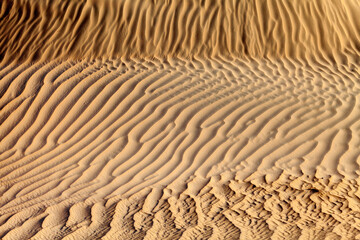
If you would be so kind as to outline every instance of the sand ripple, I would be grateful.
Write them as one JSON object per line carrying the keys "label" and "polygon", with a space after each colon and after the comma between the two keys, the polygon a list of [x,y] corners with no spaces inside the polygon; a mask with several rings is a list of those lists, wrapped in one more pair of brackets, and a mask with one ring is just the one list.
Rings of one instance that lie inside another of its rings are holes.
{"label": "sand ripple", "polygon": [[356,0],[331,1],[327,0],[237,0],[174,0],[170,1],[150,0],[10,0],[0,2],[0,239],[244,239],[359,239],[360,235],[360,68],[360,3]]}
{"label": "sand ripple", "polygon": [[57,58],[68,59],[77,59],[102,57],[106,58],[123,56],[140,57],[152,56],[179,57],[227,55],[241,57],[245,56],[258,57],[285,57],[308,58],[315,54],[326,60],[341,62],[358,59],[360,51],[360,25],[358,18],[360,7],[357,0],[332,1],[296,0],[279,1],[275,0],[237,1],[192,0],[188,1],[178,0],[167,1],[151,0],[114,1],[110,0],[99,1],[95,0],[78,1],[68,0],[57,1],[29,0],[13,0],[0,2],[0,59],[11,60],[15,59],[24,61],[37,59],[48,60]]}
{"label": "sand ripple", "polygon": [[[244,238],[264,239],[271,235],[286,238],[310,234],[329,234],[333,231],[356,234],[357,225],[346,225],[358,210],[351,204],[358,201],[356,193],[343,195],[342,188],[355,188],[359,173],[360,116],[359,107],[359,72],[355,65],[336,65],[325,62],[304,63],[290,60],[228,60],[219,58],[211,60],[192,59],[142,60],[71,61],[28,64],[11,64],[1,69],[0,128],[0,168],[2,235],[11,239],[20,231],[30,235],[28,227],[37,225],[36,238],[41,239],[51,230],[52,234],[83,236],[90,234],[86,229],[93,224],[92,211],[104,216],[91,233],[123,236],[147,236],[151,239],[158,235],[158,227],[169,234],[157,237],[172,239],[183,234],[185,239],[222,235],[221,229],[228,225],[234,230],[226,233]],[[229,188],[233,180],[250,187],[257,193],[227,193],[218,197],[199,194],[216,186]],[[208,211],[203,205],[214,201],[221,205],[241,207],[234,213],[229,209],[212,213],[206,212],[200,225],[197,208]],[[176,196],[181,198],[177,204],[190,204],[175,210],[169,201]],[[141,195],[136,205],[130,200],[120,200],[118,196],[129,197]],[[322,231],[315,220],[319,213],[322,218]],[[332,199],[338,199],[340,212],[333,212],[336,204]],[[119,199],[112,205],[103,205],[111,199]],[[114,210],[123,205],[131,210]],[[252,214],[250,208],[263,209]],[[214,218],[216,227],[207,224]],[[262,201],[258,194],[269,196]],[[53,232],[55,226],[66,225]],[[333,205],[326,211],[322,206]],[[131,234],[125,229],[134,227]],[[110,230],[109,225],[119,224]],[[137,223],[139,218],[146,222]],[[155,210],[159,204],[166,204]]]}

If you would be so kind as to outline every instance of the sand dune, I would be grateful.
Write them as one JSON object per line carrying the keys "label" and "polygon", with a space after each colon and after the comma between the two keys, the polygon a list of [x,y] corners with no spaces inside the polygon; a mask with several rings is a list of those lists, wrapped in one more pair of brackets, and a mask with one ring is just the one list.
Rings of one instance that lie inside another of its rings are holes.
{"label": "sand dune", "polygon": [[189,1],[175,0],[170,1],[148,0],[120,1],[110,0],[101,1],[91,0],[84,1],[80,0],[47,1],[39,0],[14,0],[0,2],[0,58],[7,61],[20,60],[52,60],[56,58],[66,59],[103,58],[128,56],[129,57],[169,57],[214,56],[221,55],[243,57],[287,57],[308,58],[317,53],[321,58],[341,63],[350,59],[358,61],[360,50],[360,25],[358,19],[360,8],[357,0],[328,1],[302,0],[287,0],[283,1],[271,0],[242,1],[225,0],[221,1],[209,0],[193,0]]}
{"label": "sand dune", "polygon": [[14,0],[0,2],[0,239],[341,239],[356,239],[360,238],[359,205],[360,118],[359,21],[360,5],[356,0],[333,1],[209,1],[149,1],[39,1]]}
{"label": "sand dune", "polygon": [[[171,229],[174,223],[162,222],[163,226],[156,226],[155,219],[161,215],[157,221],[169,221],[162,214],[169,214],[186,222],[186,216],[181,215],[184,205],[173,213],[169,201],[180,197],[177,204],[192,204],[191,211],[196,212],[198,205],[211,201],[232,205],[248,196],[241,216],[233,219],[224,212],[213,212],[220,222],[214,221],[215,225],[225,221],[234,228],[234,236],[249,231],[241,238],[249,240],[248,234],[260,235],[262,240],[266,236],[287,234],[291,237],[319,234],[332,236],[335,226],[348,226],[349,211],[358,214],[357,207],[347,206],[343,211],[331,214],[319,206],[334,204],[329,198],[335,199],[341,204],[357,202],[357,195],[344,195],[343,187],[356,187],[359,174],[359,99],[358,73],[353,67],[329,65],[325,63],[304,64],[288,60],[269,61],[252,59],[228,61],[224,59],[162,60],[143,60],[74,61],[11,65],[2,70],[1,125],[1,215],[5,217],[3,227],[5,236],[16,236],[20,232],[28,234],[27,224],[38,224],[35,239],[51,233],[63,236],[71,232],[72,236],[87,234],[87,227],[77,230],[79,222],[70,220],[81,216],[81,223],[90,221],[89,211],[99,205],[105,226],[96,226],[91,235],[108,228],[109,236],[152,235],[159,231],[155,228],[168,228],[177,236],[188,228]],[[126,232],[121,225],[132,223],[104,215],[108,208],[103,205],[117,196],[130,197],[141,193],[140,202],[136,206],[129,200],[122,200],[111,208],[121,204],[136,209],[129,218],[150,213],[158,206],[148,231]],[[247,210],[263,194],[275,199],[276,204],[284,204],[280,195],[287,193],[287,210],[266,209],[266,205],[273,204],[265,198],[259,203],[260,215],[250,216]],[[247,185],[242,196],[236,190],[208,196],[213,200],[205,200],[201,193],[222,184],[229,190],[229,182]],[[187,230],[185,239],[207,235],[222,236],[221,229],[206,230],[207,223],[202,226],[192,223],[200,232]],[[60,218],[46,227],[39,225],[40,218],[45,222],[59,214],[60,205],[68,215],[68,219]],[[314,225],[319,224],[314,218],[320,213],[323,223],[328,229],[306,228],[307,221]],[[295,218],[285,224],[273,219],[285,217],[284,211],[291,211]],[[64,223],[74,225],[72,230],[52,229]],[[306,201],[312,201],[319,209],[306,213],[309,206]],[[113,221],[117,222],[114,229],[110,230],[108,224]],[[258,223],[245,225],[249,218]],[[17,212],[17,220],[7,219]],[[350,225],[348,234],[358,227]],[[312,199],[324,196],[324,202]],[[229,203],[229,194],[236,199]],[[246,192],[256,191],[255,196]],[[6,235],[9,228],[15,228]]]}

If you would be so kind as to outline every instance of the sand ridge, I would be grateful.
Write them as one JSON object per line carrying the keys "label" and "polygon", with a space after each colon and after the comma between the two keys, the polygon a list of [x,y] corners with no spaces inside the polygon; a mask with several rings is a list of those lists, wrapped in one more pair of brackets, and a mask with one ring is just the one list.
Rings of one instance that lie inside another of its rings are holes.
{"label": "sand ridge", "polygon": [[[228,60],[224,58],[183,60],[177,59],[140,60],[52,61],[46,63],[20,64],[13,63],[2,69],[1,120],[0,130],[1,170],[1,214],[6,219],[3,224],[4,236],[10,237],[27,228],[20,227],[30,216],[34,225],[39,217],[47,222],[58,214],[56,205],[66,207],[69,219],[49,224],[52,229],[59,224],[75,225],[72,230],[58,229],[56,234],[74,236],[87,233],[78,229],[80,221],[71,222],[73,208],[85,213],[73,213],[86,219],[93,204],[121,197],[133,207],[130,198],[147,191],[140,197],[143,210],[155,217],[151,222],[155,228],[156,216],[172,210],[153,209],[163,201],[164,194],[173,199],[188,195],[201,202],[200,192],[219,186],[225,187],[234,180],[274,194],[274,186],[295,191],[300,201],[290,207],[297,215],[296,221],[315,221],[302,219],[303,202],[312,194],[321,191],[323,195],[357,202],[357,195],[343,195],[343,186],[355,188],[359,173],[359,99],[358,72],[355,65],[331,65],[326,62],[306,64],[292,60],[271,60],[248,59]],[[273,223],[270,217],[252,226],[238,225],[243,238],[247,239],[245,231],[264,231],[265,235],[254,239],[262,239],[266,236],[286,234],[273,232],[279,222]],[[106,226],[111,236],[133,237],[130,233],[118,233],[125,222],[109,218],[100,221],[118,221],[114,231]],[[305,236],[301,226],[294,222],[288,236]],[[335,225],[329,225],[328,230],[320,231],[316,226],[311,234],[331,235]],[[34,237],[41,240],[48,231],[41,225]],[[224,234],[203,229],[206,233],[188,233],[196,236]],[[332,221],[343,224],[348,209]],[[11,216],[18,212],[19,219],[13,221]],[[355,224],[346,233],[358,229]],[[214,201],[226,201],[223,196]],[[320,214],[322,208],[310,214]],[[235,221],[245,221],[246,215]],[[324,217],[325,225],[331,223]],[[165,215],[159,221],[167,221]],[[7,234],[9,227],[15,230]]]}
{"label": "sand ridge", "polygon": [[117,57],[177,57],[188,58],[194,56],[210,57],[221,55],[241,57],[293,57],[307,59],[315,55],[323,59],[340,63],[357,60],[360,50],[360,25],[356,19],[360,12],[360,7],[357,0],[329,1],[297,0],[275,1],[277,0],[235,1],[194,0],[188,1],[177,0],[167,1],[150,0],[118,1],[112,0],[98,1],[94,0],[74,1],[12,0],[0,2],[0,58],[7,62],[15,60],[22,61],[65,59],[89,59]]}
{"label": "sand ridge", "polygon": [[[129,198],[115,197],[100,201],[80,201],[72,199],[47,207],[24,209],[18,210],[16,214],[2,214],[0,232],[5,235],[4,239],[124,239],[128,238],[141,239],[242,239],[355,239],[360,234],[358,217],[359,213],[358,190],[359,183],[342,181],[329,187],[338,190],[326,191],[313,189],[310,182],[296,180],[290,181],[283,185],[276,182],[271,186],[262,187],[240,181],[232,181],[227,184],[220,180],[216,180],[203,187],[196,195],[185,192],[176,197],[171,195],[167,190],[163,192],[158,189],[145,189]],[[157,201],[152,204],[153,199],[155,194]]]}
{"label": "sand ridge", "polygon": [[359,22],[360,4],[355,0],[331,1],[299,0],[238,1],[192,0],[186,1],[126,0],[80,0],[46,1],[13,0],[0,2],[0,239],[275,239],[358,239],[360,235],[359,215],[360,135],[360,115]]}

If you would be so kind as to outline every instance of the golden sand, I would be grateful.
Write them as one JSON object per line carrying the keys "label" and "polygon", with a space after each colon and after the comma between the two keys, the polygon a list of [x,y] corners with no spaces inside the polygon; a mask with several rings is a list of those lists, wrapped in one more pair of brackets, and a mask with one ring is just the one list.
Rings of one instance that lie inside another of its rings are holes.
{"label": "golden sand", "polygon": [[105,0],[7,0],[0,4],[0,56],[8,61],[19,60],[41,60],[46,61],[60,58],[65,60],[122,57],[177,57],[188,58],[195,56],[208,58],[221,55],[231,57],[282,57],[308,60],[315,55],[324,60],[342,64],[357,61],[360,53],[360,23],[359,19],[360,9],[358,0],[286,0],[282,1],[272,0],[218,0]]}
{"label": "golden sand", "polygon": [[0,4],[0,239],[7,239],[322,239],[360,239],[360,68],[360,3],[354,0],[232,1],[191,0],[187,1],[126,0],[82,1],[8,0]]}

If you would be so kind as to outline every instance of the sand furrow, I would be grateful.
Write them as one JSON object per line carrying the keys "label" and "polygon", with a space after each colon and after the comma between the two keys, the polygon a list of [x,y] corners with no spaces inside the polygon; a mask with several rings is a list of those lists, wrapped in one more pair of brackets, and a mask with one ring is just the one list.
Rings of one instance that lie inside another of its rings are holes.
{"label": "sand furrow", "polygon": [[0,2],[0,239],[244,239],[360,239],[360,111],[360,24],[358,20],[360,5],[357,0],[252,0],[173,0],[169,1],[155,0],[8,0]]}
{"label": "sand furrow", "polygon": [[15,60],[25,61],[37,59],[48,60],[59,58],[84,59],[102,57],[106,58],[128,56],[134,57],[163,56],[183,57],[224,55],[242,57],[295,57],[301,59],[309,59],[316,55],[321,59],[330,62],[335,61],[340,63],[359,54],[359,26],[356,17],[360,10],[355,0],[337,1],[318,1],[302,0],[278,2],[274,0],[268,1],[242,1],[238,3],[228,0],[220,2],[193,0],[186,2],[178,0],[167,2],[149,0],[130,2],[124,0],[118,1],[55,1],[47,2],[41,1],[16,0],[1,4],[0,27],[0,55],[4,62]]}
{"label": "sand furrow", "polygon": [[[0,126],[1,138],[1,215],[5,218],[0,228],[3,239],[15,239],[20,234],[26,238],[45,239],[49,236],[54,239],[63,238],[122,239],[132,237],[151,239],[197,238],[262,239],[272,236],[276,239],[301,238],[336,238],[346,233],[351,240],[360,229],[356,224],[357,183],[359,151],[358,74],[346,65],[330,64],[326,61],[314,62],[310,65],[291,60],[235,59],[216,58],[212,60],[197,59],[189,60],[170,58],[147,60],[104,60],[71,62],[53,61],[41,64],[4,67],[0,83],[7,88],[1,96],[3,121]],[[216,11],[207,13],[216,18]],[[346,205],[338,208],[334,210],[335,204]],[[240,186],[233,190],[236,180]],[[67,212],[62,218],[59,211]]]}

